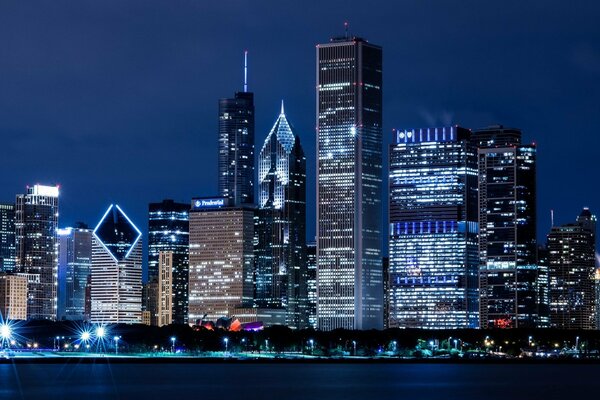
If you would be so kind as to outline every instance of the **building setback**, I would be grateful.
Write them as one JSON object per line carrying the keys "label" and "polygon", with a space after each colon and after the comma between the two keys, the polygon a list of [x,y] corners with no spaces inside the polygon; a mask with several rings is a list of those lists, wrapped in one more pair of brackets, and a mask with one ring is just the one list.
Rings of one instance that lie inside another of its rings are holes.
{"label": "building setback", "polygon": [[548,264],[550,315],[550,324],[552,328],[567,329],[595,329],[595,283],[594,279],[596,270],[595,265],[595,228],[596,218],[586,207],[578,217],[576,222],[553,227],[547,237],[548,245]]}
{"label": "building setback", "polygon": [[15,320],[27,320],[27,308],[28,284],[26,276],[12,275],[4,273],[0,273],[0,321]]}
{"label": "building setback", "polygon": [[53,186],[36,185],[27,189],[27,193],[17,195],[15,213],[16,249],[15,271],[28,277],[28,319],[38,319],[55,320],[57,315],[57,237],[59,202],[59,187]]}
{"label": "building setback", "polygon": [[317,45],[317,218],[318,301],[317,316],[319,330],[330,330],[338,328],[355,329],[383,329],[383,302],[381,201],[382,191],[382,48],[357,37],[333,38],[329,43]]}
{"label": "building setback", "polygon": [[471,137],[478,149],[479,188],[479,252],[480,328],[531,328],[543,325],[547,320],[547,316],[542,316],[539,311],[536,224],[536,149],[534,144],[526,145],[521,143],[521,130],[509,128],[498,125],[475,131]]}
{"label": "building setback", "polygon": [[308,326],[306,242],[306,160],[298,137],[294,132],[286,117],[282,103],[281,112],[265,141],[259,154],[258,162],[259,202],[256,217],[256,233],[255,306],[263,308],[279,308],[286,311],[286,325],[293,328],[302,329]]}
{"label": "building setback", "polygon": [[253,299],[254,237],[254,210],[250,208],[228,206],[228,199],[216,198],[193,199],[190,214],[190,259],[189,282],[189,324],[198,324],[204,319],[214,321],[222,317],[234,317],[239,307],[252,307]]}
{"label": "building setback", "polygon": [[58,320],[85,320],[85,290],[91,269],[92,257],[92,231],[82,224],[75,228],[58,229],[58,245],[59,253],[58,260]]}
{"label": "building setback", "polygon": [[450,127],[394,131],[393,143],[390,147],[389,198],[389,328],[429,328],[433,329],[474,328],[478,326],[477,255],[477,176],[476,149],[470,141],[470,131],[457,126]]}
{"label": "building setback", "polygon": [[[188,311],[188,285],[189,263],[189,203],[178,203],[171,200],[163,200],[162,202],[149,204],[148,235],[148,282],[158,278],[160,262],[159,252],[163,251],[172,253],[172,302],[172,323],[181,324],[187,323]],[[146,309],[156,314],[157,310],[145,304]]]}
{"label": "building setback", "polygon": [[91,322],[100,324],[119,323],[141,323],[142,281],[142,234],[118,205],[110,205],[93,232],[91,278]]}

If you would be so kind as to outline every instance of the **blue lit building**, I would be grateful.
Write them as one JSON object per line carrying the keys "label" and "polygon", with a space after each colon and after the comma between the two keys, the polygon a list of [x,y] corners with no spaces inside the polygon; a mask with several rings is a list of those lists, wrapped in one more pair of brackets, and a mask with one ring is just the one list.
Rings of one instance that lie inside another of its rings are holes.
{"label": "blue lit building", "polygon": [[0,272],[14,272],[15,268],[15,258],[16,254],[15,241],[15,205],[11,203],[0,203]]}
{"label": "blue lit building", "polygon": [[477,174],[476,151],[470,140],[470,131],[457,126],[450,127],[394,131],[393,143],[390,147],[389,197],[389,328],[430,328],[434,329],[473,328],[478,327],[478,305],[477,276],[478,262],[477,239],[478,232],[477,213]]}
{"label": "blue lit building", "polygon": [[479,187],[479,245],[480,265],[479,269],[480,299],[480,328],[528,328],[547,326],[548,318],[543,302],[543,289],[545,274],[540,275],[537,260],[536,215],[536,145],[521,144],[521,130],[497,125],[475,131],[472,135],[472,139],[478,149]]}
{"label": "blue lit building", "polygon": [[[148,282],[159,278],[159,252],[172,252],[172,304],[172,322],[178,324],[185,324],[188,320],[188,286],[189,264],[189,213],[190,207],[189,203],[178,203],[168,199],[161,202],[149,204],[148,229]],[[155,315],[157,311],[154,304],[147,304],[145,308]]]}
{"label": "blue lit building", "polygon": [[320,330],[331,330],[339,328],[352,329],[383,329],[383,325],[382,212],[382,48],[360,38],[347,36],[333,39],[328,43],[317,45],[317,263],[318,286],[317,323]]}
{"label": "blue lit building", "polygon": [[256,217],[256,236],[255,305],[261,308],[280,308],[286,311],[286,325],[293,328],[302,329],[308,326],[307,272],[306,255],[306,159],[298,137],[287,120],[282,102],[280,114],[262,146],[258,159],[259,202]]}
{"label": "blue lit building", "polygon": [[83,223],[74,228],[58,229],[58,246],[59,250],[58,257],[58,309],[57,316],[59,320],[85,320],[85,291],[89,275],[91,270],[92,256],[92,230],[87,228]]}

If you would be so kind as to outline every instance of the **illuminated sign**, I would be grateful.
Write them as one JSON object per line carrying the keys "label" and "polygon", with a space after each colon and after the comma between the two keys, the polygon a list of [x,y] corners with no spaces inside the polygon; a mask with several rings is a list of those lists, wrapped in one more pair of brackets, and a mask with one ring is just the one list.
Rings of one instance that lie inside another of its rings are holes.
{"label": "illuminated sign", "polygon": [[226,198],[203,198],[199,199],[192,199],[192,209],[205,209],[220,208],[226,205]]}

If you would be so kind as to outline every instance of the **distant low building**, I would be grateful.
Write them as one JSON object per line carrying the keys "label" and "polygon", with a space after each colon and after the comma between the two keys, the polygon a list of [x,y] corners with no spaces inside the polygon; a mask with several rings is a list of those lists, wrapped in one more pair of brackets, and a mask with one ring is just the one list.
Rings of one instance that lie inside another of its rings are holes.
{"label": "distant low building", "polygon": [[27,320],[27,301],[28,295],[27,286],[28,284],[26,276],[4,274],[0,274],[0,316],[5,320]]}

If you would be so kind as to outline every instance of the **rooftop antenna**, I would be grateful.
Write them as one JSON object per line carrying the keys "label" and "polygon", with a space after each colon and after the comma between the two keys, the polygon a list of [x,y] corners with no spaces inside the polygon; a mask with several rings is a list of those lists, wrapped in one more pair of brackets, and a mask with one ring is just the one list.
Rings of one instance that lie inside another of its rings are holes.
{"label": "rooftop antenna", "polygon": [[248,52],[246,49],[244,52],[244,92],[247,92],[247,58]]}
{"label": "rooftop antenna", "polygon": [[550,210],[551,218],[551,227],[554,227],[554,210],[552,209]]}
{"label": "rooftop antenna", "polygon": [[281,113],[283,116],[284,112],[284,101],[282,98],[281,103]]}
{"label": "rooftop antenna", "polygon": [[345,38],[348,39],[348,32],[349,24],[346,20],[344,23],[345,34]]}

